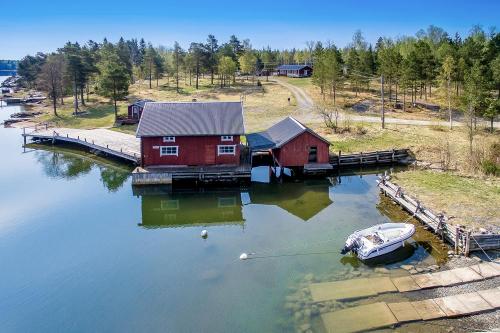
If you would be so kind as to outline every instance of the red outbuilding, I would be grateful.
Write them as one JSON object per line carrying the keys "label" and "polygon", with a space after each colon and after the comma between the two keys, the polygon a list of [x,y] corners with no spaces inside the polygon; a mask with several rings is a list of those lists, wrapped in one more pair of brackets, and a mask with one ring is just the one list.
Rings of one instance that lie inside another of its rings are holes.
{"label": "red outbuilding", "polygon": [[128,119],[134,119],[138,121],[141,117],[145,104],[149,102],[155,102],[152,100],[146,99],[142,99],[136,101],[128,106]]}
{"label": "red outbuilding", "polygon": [[274,161],[281,167],[303,167],[309,164],[327,164],[329,161],[329,147],[330,143],[312,130],[301,123],[292,117],[288,117],[263,132],[255,133],[247,135],[247,140],[253,152],[258,151],[270,151],[273,156]]}
{"label": "red outbuilding", "polygon": [[239,165],[241,148],[240,136],[244,135],[243,112],[242,102],[151,102],[145,104],[136,134],[141,140],[142,167],[159,166],[200,166],[223,165]]}

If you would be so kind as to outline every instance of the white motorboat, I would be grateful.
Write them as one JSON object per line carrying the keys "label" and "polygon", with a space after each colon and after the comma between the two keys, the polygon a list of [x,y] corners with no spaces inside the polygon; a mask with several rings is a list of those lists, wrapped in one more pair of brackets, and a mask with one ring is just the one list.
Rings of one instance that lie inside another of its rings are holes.
{"label": "white motorboat", "polygon": [[355,253],[361,261],[373,258],[392,252],[405,245],[405,241],[412,237],[415,232],[415,226],[407,223],[384,223],[365,229],[356,231],[347,238],[345,245],[341,253],[344,254],[351,252]]}

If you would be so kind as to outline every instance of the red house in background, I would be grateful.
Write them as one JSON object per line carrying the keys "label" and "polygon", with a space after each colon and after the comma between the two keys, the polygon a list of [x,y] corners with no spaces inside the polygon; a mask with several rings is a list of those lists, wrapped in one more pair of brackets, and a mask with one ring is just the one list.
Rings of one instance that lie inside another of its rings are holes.
{"label": "red house in background", "polygon": [[276,68],[277,75],[282,76],[295,77],[299,78],[312,76],[313,68],[307,65],[281,65]]}
{"label": "red house in background", "polygon": [[244,135],[243,112],[242,102],[150,102],[145,104],[136,134],[141,140],[142,167],[159,166],[199,166],[222,165],[239,165],[241,148],[240,136]]}
{"label": "red house in background", "polygon": [[145,99],[141,99],[143,100],[138,100],[128,106],[128,119],[135,119],[138,121],[141,117],[145,104],[149,102],[154,102],[153,100]]}
{"label": "red house in background", "polygon": [[288,117],[263,132],[255,133],[247,135],[247,140],[253,152],[258,151],[270,151],[273,156],[274,160],[281,167],[303,167],[307,164],[327,164],[329,161],[329,147],[330,143],[319,135],[292,117]]}

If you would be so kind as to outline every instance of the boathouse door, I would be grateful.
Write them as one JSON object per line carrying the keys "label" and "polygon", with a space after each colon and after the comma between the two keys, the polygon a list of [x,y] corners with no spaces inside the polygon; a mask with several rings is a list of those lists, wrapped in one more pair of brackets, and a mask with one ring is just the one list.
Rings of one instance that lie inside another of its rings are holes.
{"label": "boathouse door", "polygon": [[317,161],[317,147],[315,146],[311,146],[313,147],[309,147],[309,151],[308,162],[311,163],[316,163]]}
{"label": "boathouse door", "polygon": [[205,163],[208,165],[214,165],[216,162],[216,151],[217,147],[212,145],[208,145],[206,146],[205,147]]}

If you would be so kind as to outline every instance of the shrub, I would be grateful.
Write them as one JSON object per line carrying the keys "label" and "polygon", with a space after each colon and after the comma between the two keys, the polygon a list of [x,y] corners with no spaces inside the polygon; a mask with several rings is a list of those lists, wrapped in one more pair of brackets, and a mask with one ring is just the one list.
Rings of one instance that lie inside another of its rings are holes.
{"label": "shrub", "polygon": [[367,129],[361,124],[357,124],[356,127],[356,134],[361,135],[363,135],[367,133]]}
{"label": "shrub", "polygon": [[487,175],[491,175],[498,176],[500,175],[500,168],[497,164],[490,160],[484,160],[481,165],[483,173]]}

